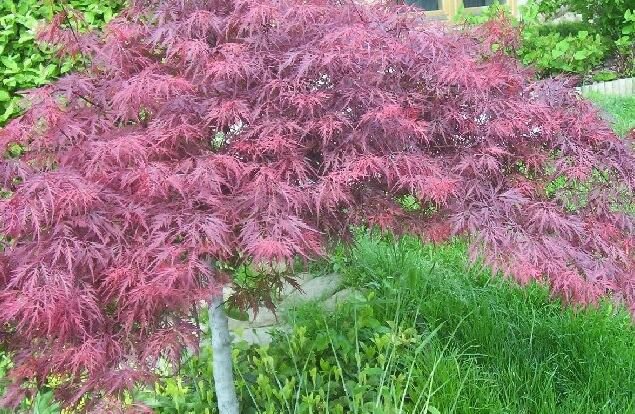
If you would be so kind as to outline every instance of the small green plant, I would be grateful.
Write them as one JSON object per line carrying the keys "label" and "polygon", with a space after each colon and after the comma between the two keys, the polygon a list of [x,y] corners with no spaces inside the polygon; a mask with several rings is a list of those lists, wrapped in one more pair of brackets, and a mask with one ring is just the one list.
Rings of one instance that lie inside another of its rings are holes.
{"label": "small green plant", "polygon": [[54,14],[65,9],[80,12],[83,17],[81,22],[72,22],[79,31],[99,27],[109,21],[124,4],[124,0],[117,0],[105,2],[97,0],[70,0],[61,2],[49,0],[2,0],[0,4],[0,126],[21,111],[20,98],[17,93],[22,90],[43,85],[60,76],[69,72],[80,63],[78,59],[67,59],[61,61],[54,56],[54,50],[44,45],[37,44],[35,40],[35,31],[42,22],[51,19]]}
{"label": "small green plant", "polygon": [[221,149],[226,143],[227,141],[227,137],[225,133],[221,132],[216,132],[210,142],[212,149],[217,150]]}
{"label": "small green plant", "polygon": [[[11,410],[0,408],[0,414],[61,414],[62,410],[60,404],[54,400],[54,395],[52,391],[43,389],[35,394],[33,398],[25,398],[15,410]],[[4,394],[8,371],[13,365],[11,355],[4,351],[0,350],[0,395]]]}
{"label": "small green plant", "polygon": [[61,413],[61,407],[59,403],[54,400],[54,396],[52,391],[42,393],[41,392],[37,394],[33,401],[32,407],[32,414],[57,414]]}
{"label": "small green plant", "polygon": [[400,205],[404,210],[409,211],[416,211],[420,209],[421,209],[421,205],[417,198],[411,194],[406,194],[397,200]]}
{"label": "small green plant", "polygon": [[611,81],[617,79],[620,75],[614,71],[606,70],[604,70],[593,74],[593,80],[597,82],[602,82]]}
{"label": "small green plant", "polygon": [[[456,405],[461,392],[460,384],[473,374],[470,370],[457,370],[462,353],[440,342],[436,336],[440,326],[434,328],[416,323],[413,314],[401,314],[397,309],[389,321],[379,316],[373,306],[366,304],[353,307],[340,308],[335,315],[329,316],[309,305],[297,311],[297,322],[290,333],[279,332],[273,346],[238,346],[233,354],[239,375],[238,384],[244,413],[375,413],[379,414],[421,412],[428,413],[440,412],[436,404],[442,404],[450,408]],[[191,414],[198,413],[214,413],[214,394],[212,385],[208,382],[211,353],[206,347],[198,357],[189,359],[184,366],[182,376],[169,378],[156,385],[154,390],[141,391],[138,398],[159,413]],[[440,389],[448,389],[447,400],[437,398]],[[319,317],[311,320],[306,316],[310,313]],[[443,381],[448,378],[454,379],[449,383]]]}

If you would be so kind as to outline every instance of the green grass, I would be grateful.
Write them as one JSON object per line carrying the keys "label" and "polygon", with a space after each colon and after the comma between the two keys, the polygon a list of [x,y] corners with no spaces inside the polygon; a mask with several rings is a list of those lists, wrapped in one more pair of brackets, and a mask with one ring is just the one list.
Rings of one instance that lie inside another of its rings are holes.
{"label": "green grass", "polygon": [[623,136],[635,127],[635,96],[623,97],[602,95],[598,93],[589,93],[586,97],[589,99],[605,111],[611,115],[613,127],[617,133]]}
{"label": "green grass", "polygon": [[[456,370],[449,370],[444,378],[437,378],[433,388],[437,390],[431,399],[441,412],[536,413],[635,413],[635,330],[628,314],[606,303],[596,309],[574,310],[551,298],[547,289],[536,284],[523,287],[493,276],[482,267],[467,265],[465,245],[458,241],[442,246],[423,245],[412,237],[399,240],[362,235],[350,255],[338,255],[334,262],[352,286],[372,288],[377,294],[374,306],[376,317],[390,319],[399,307],[401,315],[410,314],[416,326],[441,327],[436,336],[440,344],[445,344],[456,357]],[[467,378],[459,394],[458,384]]]}

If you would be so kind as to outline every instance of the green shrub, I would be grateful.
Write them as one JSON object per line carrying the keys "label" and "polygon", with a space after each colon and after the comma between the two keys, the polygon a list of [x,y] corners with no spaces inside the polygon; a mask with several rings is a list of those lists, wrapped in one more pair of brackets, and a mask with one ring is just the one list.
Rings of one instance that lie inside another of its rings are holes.
{"label": "green shrub", "polygon": [[68,6],[62,6],[60,2],[51,0],[2,0],[0,6],[0,126],[20,112],[18,91],[42,85],[70,71],[79,62],[72,60],[60,61],[54,57],[54,51],[45,46],[36,44],[34,37],[36,28],[43,22],[52,18],[54,14],[61,11],[63,7],[71,8],[83,14],[83,23],[74,23],[79,30],[102,26],[106,22],[122,7],[124,0],[115,0],[106,2],[98,0],[68,0]]}
{"label": "green shrub", "polygon": [[527,25],[522,32],[522,45],[517,53],[524,64],[536,66],[542,76],[548,76],[557,73],[567,73],[584,74],[600,64],[605,58],[608,49],[605,42],[601,36],[591,34],[587,31],[580,31],[573,35],[562,36],[557,30],[541,35],[535,26]]}
{"label": "green shrub", "polygon": [[635,75],[635,9],[631,10],[627,10],[624,14],[624,25],[622,26],[621,35],[615,42],[615,46],[617,51],[618,63],[622,72],[627,73],[631,75]]}
{"label": "green shrub", "polygon": [[593,31],[607,39],[611,48],[616,54],[620,72],[630,75],[635,74],[635,5],[632,0],[542,0],[537,4],[538,12],[548,18],[554,16],[559,10],[564,9],[581,15],[583,22],[593,27]]}
{"label": "green shrub", "polygon": [[[597,18],[593,20],[569,21],[554,23],[543,23],[545,15],[553,15],[566,0],[544,0],[540,2],[531,1],[523,7],[521,19],[514,18],[506,6],[495,3],[479,15],[472,15],[460,12],[455,19],[474,25],[479,25],[502,16],[520,31],[520,43],[518,48],[511,50],[525,65],[532,65],[537,68],[540,76],[544,77],[559,73],[586,74],[614,55],[617,72],[620,76],[631,76],[635,74],[635,12],[623,5],[612,9],[614,13],[621,13],[619,18]],[[609,22],[618,28],[614,30],[608,30],[605,26]],[[606,78],[606,72],[599,77]]]}
{"label": "green shrub", "polygon": [[[450,350],[436,338],[436,330],[424,325],[417,325],[411,315],[393,314],[389,321],[376,314],[373,305],[342,308],[338,314],[327,316],[313,308],[304,308],[291,333],[280,333],[272,346],[236,347],[234,356],[243,413],[366,413],[437,412],[431,398],[445,379],[453,379],[445,386],[451,390],[442,401],[448,408],[457,403],[461,383],[468,380],[476,381],[469,369],[456,372],[461,354],[456,350]],[[137,397],[159,413],[215,413],[214,393],[211,381],[210,348],[204,348],[199,358],[188,359],[181,376],[167,379],[157,384],[153,392],[141,392]]]}
{"label": "green shrub", "polygon": [[579,23],[543,24],[539,23],[539,6],[534,3],[529,3],[523,10],[521,26],[521,46],[517,53],[525,65],[530,64],[536,66],[542,74],[547,76],[557,73],[570,73],[583,74],[602,63],[609,51],[609,47],[605,38],[594,32],[593,27]]}
{"label": "green shrub", "polygon": [[509,51],[517,56],[524,64],[534,66],[538,71],[539,76],[544,77],[559,73],[584,74],[600,64],[605,59],[610,49],[607,39],[595,32],[593,27],[587,23],[575,22],[568,22],[557,24],[543,24],[539,19],[539,5],[531,2],[523,9],[521,19],[515,18],[506,6],[495,3],[479,15],[459,14],[457,19],[471,25],[480,25],[492,20],[504,18],[512,26],[518,29],[520,34],[520,41],[518,47]]}
{"label": "green shrub", "polygon": [[560,10],[564,8],[570,11],[581,15],[583,21],[593,25],[598,33],[611,39],[616,40],[622,36],[622,28],[628,24],[624,18],[628,10],[635,10],[632,0],[541,0],[538,4],[539,8],[539,12],[547,17],[552,17]]}

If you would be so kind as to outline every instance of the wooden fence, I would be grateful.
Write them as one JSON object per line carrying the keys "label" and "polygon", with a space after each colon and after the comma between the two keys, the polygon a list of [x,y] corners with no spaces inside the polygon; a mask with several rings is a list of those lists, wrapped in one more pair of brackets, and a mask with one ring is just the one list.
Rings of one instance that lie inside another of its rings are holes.
{"label": "wooden fence", "polygon": [[582,86],[577,88],[581,93],[595,92],[607,95],[620,96],[631,96],[635,95],[635,78],[627,78],[604,82],[600,82]]}

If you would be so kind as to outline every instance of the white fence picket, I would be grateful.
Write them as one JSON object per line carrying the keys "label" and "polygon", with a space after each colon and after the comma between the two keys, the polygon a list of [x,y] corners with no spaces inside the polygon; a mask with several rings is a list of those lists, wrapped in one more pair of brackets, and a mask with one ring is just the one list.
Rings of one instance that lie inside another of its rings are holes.
{"label": "white fence picket", "polygon": [[630,96],[635,95],[635,78],[627,78],[604,82],[600,82],[582,86],[577,88],[581,93],[595,92],[607,95],[620,96]]}

